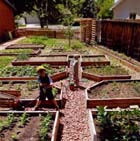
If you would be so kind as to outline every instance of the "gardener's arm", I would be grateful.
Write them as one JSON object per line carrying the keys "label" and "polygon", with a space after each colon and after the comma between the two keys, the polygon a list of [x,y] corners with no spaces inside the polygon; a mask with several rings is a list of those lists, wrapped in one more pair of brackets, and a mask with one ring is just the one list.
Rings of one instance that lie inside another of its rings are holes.
{"label": "gardener's arm", "polygon": [[40,83],[40,85],[39,83],[40,87],[45,87],[50,88],[54,85],[51,85],[54,83],[47,84],[49,83]]}

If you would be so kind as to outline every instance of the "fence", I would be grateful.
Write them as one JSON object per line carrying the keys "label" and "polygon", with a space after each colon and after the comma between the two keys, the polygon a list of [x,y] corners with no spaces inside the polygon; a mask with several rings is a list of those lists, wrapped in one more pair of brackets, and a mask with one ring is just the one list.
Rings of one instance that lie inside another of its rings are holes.
{"label": "fence", "polygon": [[[63,30],[53,30],[39,29],[31,28],[25,29],[27,28],[23,29],[20,29],[16,30],[16,35],[17,37],[26,36],[32,35],[41,36],[42,35],[43,36],[44,35],[50,38],[52,38],[65,39],[66,37],[65,31]],[[80,37],[80,31],[78,30],[73,31],[74,33],[74,37],[72,38],[79,39]]]}
{"label": "fence", "polygon": [[97,24],[97,34],[96,32],[97,37],[97,41],[101,43],[102,45],[106,46],[111,49],[115,50],[119,52],[124,53],[129,56],[140,61],[140,22],[138,21],[132,21],[122,20],[118,21],[110,20],[105,20],[101,21],[98,21]]}

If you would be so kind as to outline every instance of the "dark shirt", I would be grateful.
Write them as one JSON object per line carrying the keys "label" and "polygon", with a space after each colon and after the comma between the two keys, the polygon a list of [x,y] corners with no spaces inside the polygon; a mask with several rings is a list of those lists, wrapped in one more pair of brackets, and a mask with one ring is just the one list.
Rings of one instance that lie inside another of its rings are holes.
{"label": "dark shirt", "polygon": [[38,78],[38,82],[44,84],[45,83],[49,85],[52,83],[52,80],[46,73],[45,77],[44,77],[39,76]]}

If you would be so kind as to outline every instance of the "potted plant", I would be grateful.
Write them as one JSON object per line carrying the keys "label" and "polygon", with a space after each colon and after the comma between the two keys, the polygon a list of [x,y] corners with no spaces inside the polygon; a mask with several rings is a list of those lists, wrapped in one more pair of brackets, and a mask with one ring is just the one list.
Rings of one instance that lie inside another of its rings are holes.
{"label": "potted plant", "polygon": [[70,90],[74,91],[75,89],[75,84],[72,80],[72,82],[70,82],[69,86]]}

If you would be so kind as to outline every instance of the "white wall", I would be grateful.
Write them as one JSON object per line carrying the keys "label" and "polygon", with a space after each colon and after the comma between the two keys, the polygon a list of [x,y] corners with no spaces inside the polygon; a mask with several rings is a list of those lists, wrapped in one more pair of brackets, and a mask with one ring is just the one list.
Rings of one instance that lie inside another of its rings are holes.
{"label": "white wall", "polygon": [[26,18],[27,24],[40,24],[38,17],[35,15],[26,15]]}
{"label": "white wall", "polygon": [[115,8],[114,8],[113,12],[114,14],[114,19],[129,19],[130,13],[136,13],[137,15],[136,19],[140,19],[140,0],[122,0],[124,1]]}

